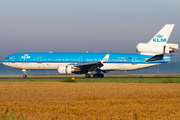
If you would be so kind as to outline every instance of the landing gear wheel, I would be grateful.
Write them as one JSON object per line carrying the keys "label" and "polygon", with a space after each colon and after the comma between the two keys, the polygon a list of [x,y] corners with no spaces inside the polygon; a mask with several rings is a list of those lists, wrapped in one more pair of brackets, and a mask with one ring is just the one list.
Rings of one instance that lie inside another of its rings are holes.
{"label": "landing gear wheel", "polygon": [[93,78],[104,78],[104,74],[95,74],[94,73]]}
{"label": "landing gear wheel", "polygon": [[100,74],[99,76],[100,78],[104,78],[104,74]]}
{"label": "landing gear wheel", "polygon": [[27,78],[26,72],[28,71],[26,69],[22,69],[22,70],[24,73],[23,78]]}
{"label": "landing gear wheel", "polygon": [[90,78],[90,74],[86,74],[85,76],[86,78]]}
{"label": "landing gear wheel", "polygon": [[93,77],[94,78],[98,78],[98,74],[94,74]]}
{"label": "landing gear wheel", "polygon": [[27,78],[27,75],[23,75],[23,78]]}

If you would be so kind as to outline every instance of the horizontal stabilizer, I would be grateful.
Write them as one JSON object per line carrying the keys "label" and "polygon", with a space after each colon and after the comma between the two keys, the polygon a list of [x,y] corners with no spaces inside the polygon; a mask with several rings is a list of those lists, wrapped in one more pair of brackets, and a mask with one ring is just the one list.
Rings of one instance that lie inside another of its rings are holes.
{"label": "horizontal stabilizer", "polygon": [[160,55],[156,55],[146,60],[145,62],[153,61],[158,60],[163,60],[163,56],[165,55],[161,54]]}

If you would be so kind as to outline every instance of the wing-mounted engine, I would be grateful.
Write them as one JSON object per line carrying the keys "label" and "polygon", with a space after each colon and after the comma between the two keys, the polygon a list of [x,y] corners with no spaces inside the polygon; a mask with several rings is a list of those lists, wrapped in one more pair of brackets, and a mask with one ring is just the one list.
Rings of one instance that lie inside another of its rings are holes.
{"label": "wing-mounted engine", "polygon": [[75,65],[62,65],[64,66],[59,66],[58,69],[58,73],[61,74],[71,74],[81,71],[81,70],[75,67],[73,66]]}
{"label": "wing-mounted engine", "polygon": [[75,64],[71,65],[73,64],[66,65],[58,66],[58,73],[61,74],[74,74],[72,73],[77,74],[87,74],[87,72],[96,71],[100,70],[100,69],[103,65],[103,63],[108,61],[110,54],[106,54],[105,56],[101,61],[97,62],[80,63]]}
{"label": "wing-mounted engine", "polygon": [[72,74],[74,71],[74,67],[71,65],[65,65],[63,66],[59,66],[58,69],[58,73],[61,74]]}
{"label": "wing-mounted engine", "polygon": [[169,54],[173,52],[178,51],[178,44],[173,44],[169,43],[159,44],[157,45],[145,43],[140,43],[136,45],[136,50],[142,54],[150,55],[159,54]]}

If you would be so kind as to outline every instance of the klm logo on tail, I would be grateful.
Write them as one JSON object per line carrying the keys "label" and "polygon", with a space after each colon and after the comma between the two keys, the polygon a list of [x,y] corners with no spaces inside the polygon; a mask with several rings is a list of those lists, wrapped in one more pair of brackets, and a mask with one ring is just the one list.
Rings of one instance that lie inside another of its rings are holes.
{"label": "klm logo on tail", "polygon": [[162,37],[164,36],[163,35],[159,35],[161,34],[155,36],[158,38],[153,38],[153,42],[167,42],[167,39]]}

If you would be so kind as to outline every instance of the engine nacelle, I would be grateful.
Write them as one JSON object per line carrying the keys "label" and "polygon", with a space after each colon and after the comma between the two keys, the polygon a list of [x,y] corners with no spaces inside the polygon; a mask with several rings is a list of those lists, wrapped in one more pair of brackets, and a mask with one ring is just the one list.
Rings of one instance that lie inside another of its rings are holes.
{"label": "engine nacelle", "polygon": [[74,66],[72,65],[65,65],[63,66],[59,66],[58,69],[58,73],[61,74],[72,74],[74,71]]}
{"label": "engine nacelle", "polygon": [[162,44],[156,45],[155,45],[144,43],[140,43],[136,45],[136,50],[142,54],[170,54],[172,52],[178,51],[178,44],[167,44],[169,43],[164,44],[160,45]]}

